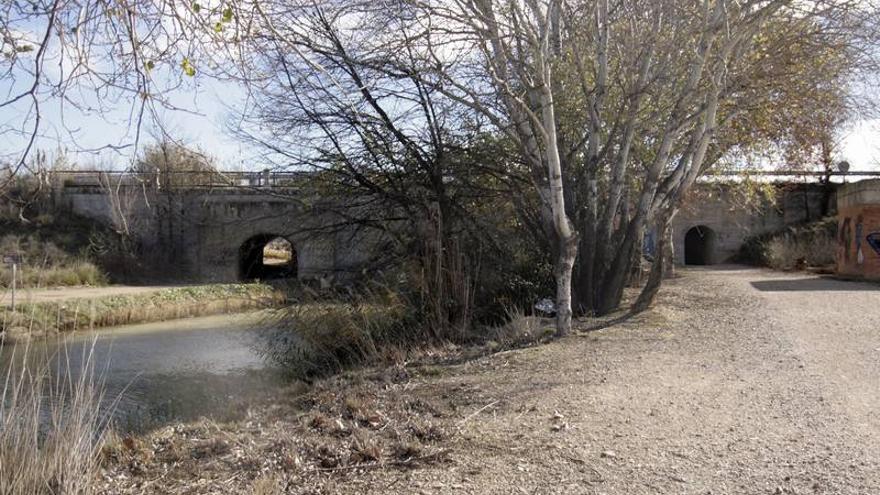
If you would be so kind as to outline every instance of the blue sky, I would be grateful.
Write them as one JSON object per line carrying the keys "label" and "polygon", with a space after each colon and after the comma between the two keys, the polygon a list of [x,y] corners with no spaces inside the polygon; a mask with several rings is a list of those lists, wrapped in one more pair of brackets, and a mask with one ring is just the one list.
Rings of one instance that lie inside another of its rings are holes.
{"label": "blue sky", "polygon": [[[228,132],[227,121],[235,116],[229,105],[239,104],[244,99],[241,90],[230,84],[207,80],[185,91],[178,91],[171,101],[186,110],[160,110],[160,116],[164,127],[174,138],[201,149],[215,158],[223,169],[260,169],[264,166],[259,157],[259,151],[240,141]],[[120,102],[109,112],[80,112],[69,105],[62,107],[59,100],[46,96],[42,104],[43,126],[36,147],[50,152],[62,147],[81,165],[95,165],[125,168],[132,158],[132,148],[96,153],[86,150],[112,145],[132,144],[135,130],[131,115],[132,102]],[[851,163],[853,170],[880,170],[880,121],[872,120],[851,125],[841,139],[841,156]],[[24,136],[0,135],[0,156],[11,158],[26,142]],[[24,104],[0,109],[0,123],[20,126],[28,105]],[[150,128],[155,125],[147,121],[141,132],[142,143],[151,141]]]}
{"label": "blue sky", "polygon": [[[50,152],[59,148],[66,149],[75,161],[84,166],[97,165],[104,167],[126,168],[136,155],[131,147],[119,151],[95,153],[81,151],[112,145],[128,145],[133,144],[135,129],[131,110],[137,105],[131,98],[118,101],[102,100],[86,90],[75,95],[77,100],[97,109],[81,112],[69,104],[62,106],[59,99],[45,91],[40,94],[43,123],[36,147]],[[227,121],[235,115],[230,108],[244,103],[245,92],[233,83],[224,83],[198,74],[193,78],[184,78],[184,85],[170,94],[171,104],[184,110],[161,110],[158,115],[165,130],[176,139],[195,147],[215,157],[220,167],[228,169],[262,169],[266,163],[259,157],[260,151],[240,142],[227,131]],[[853,170],[880,170],[880,119],[853,124],[841,136],[839,157],[850,162]],[[27,141],[32,121],[27,120],[31,102],[26,99],[17,104],[0,108],[0,160],[15,160]],[[0,102],[28,86],[32,80],[26,72],[30,60],[25,56],[21,59],[22,65],[13,71],[17,81],[6,78],[0,80]],[[51,43],[43,76],[50,81],[60,80],[60,68],[66,61],[59,54],[58,41]],[[38,39],[43,28],[40,24],[25,23],[18,26],[24,39]],[[148,118],[141,132],[141,144],[151,141],[150,129],[153,125]],[[170,69],[177,74],[157,83],[173,86],[180,75],[180,68],[171,64]]]}
{"label": "blue sky", "polygon": [[[112,103],[106,111],[82,111],[49,95],[43,95],[41,106],[42,122],[37,148],[50,151],[63,147],[78,163],[125,168],[132,158],[132,147],[114,151],[106,150],[96,153],[90,150],[107,146],[132,145],[136,132],[136,125],[132,113],[136,103],[129,99]],[[180,110],[158,109],[162,126],[176,139],[188,145],[198,147],[216,158],[223,168],[263,168],[256,164],[250,165],[255,159],[256,152],[230,135],[225,124],[234,115],[227,103],[237,104],[244,99],[242,92],[235,86],[206,79],[185,90],[176,91],[171,100]],[[0,108],[0,125],[5,124],[30,132],[32,122],[25,119],[31,102],[25,101],[12,107]],[[9,158],[22,149],[26,142],[26,136],[7,134],[0,137],[0,156]],[[152,141],[151,131],[156,127],[151,116],[146,116],[141,129],[141,144]],[[0,82],[0,94],[7,95],[8,86]]]}
{"label": "blue sky", "polygon": [[[239,141],[228,130],[227,122],[236,115],[232,108],[244,103],[245,93],[235,84],[197,76],[170,94],[170,102],[181,110],[160,109],[158,115],[165,130],[176,139],[190,146],[196,147],[214,157],[222,169],[258,170],[266,167],[266,162],[260,158],[260,150]],[[74,161],[84,167],[99,167],[126,168],[134,157],[133,147],[103,152],[82,151],[113,145],[118,146],[134,143],[135,126],[132,112],[136,105],[131,98],[117,101],[99,101],[90,93],[85,93],[79,99],[100,110],[80,111],[68,104],[62,105],[60,99],[44,92],[41,96],[42,120],[41,135],[36,144],[36,148],[52,152],[62,147]],[[850,161],[852,170],[880,170],[880,119],[853,124],[841,135],[839,157]],[[17,153],[24,147],[31,123],[26,117],[31,101],[25,100],[15,105],[0,108],[0,129],[19,129],[20,133],[10,132],[0,133],[0,159],[14,161]],[[0,81],[0,101],[13,94],[30,81],[24,76],[16,83],[6,80]],[[155,126],[148,115],[141,131],[141,145],[152,141],[151,128]],[[46,76],[52,78],[51,68]]]}

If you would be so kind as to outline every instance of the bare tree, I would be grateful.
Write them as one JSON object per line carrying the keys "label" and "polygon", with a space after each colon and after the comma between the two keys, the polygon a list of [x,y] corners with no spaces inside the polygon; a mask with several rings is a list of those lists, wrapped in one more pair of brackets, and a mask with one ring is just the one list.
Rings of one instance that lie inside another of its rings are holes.
{"label": "bare tree", "polygon": [[[142,130],[146,122],[162,123],[159,114],[162,110],[185,110],[172,103],[170,94],[194,88],[191,83],[195,71],[190,62],[194,39],[181,30],[183,16],[178,2],[159,0],[138,0],[120,3],[111,3],[87,0],[33,0],[1,2],[0,10],[0,110],[11,116],[0,123],[0,135],[9,143],[21,143],[14,148],[3,149],[8,158],[0,162],[0,169],[8,178],[29,165],[28,157],[50,126],[62,138],[67,138],[77,151],[131,151],[128,162],[133,163],[137,154]],[[68,114],[99,118],[128,107],[127,134],[107,139],[105,143],[90,148],[79,144],[80,126],[65,120]],[[47,122],[43,110],[49,104],[60,106],[60,121]],[[1,178],[0,189],[10,180]]]}
{"label": "bare tree", "polygon": [[[829,64],[810,64],[803,47],[853,44],[841,20],[865,14],[850,2],[819,2],[797,6],[785,1],[739,2],[726,0],[638,2],[622,0],[505,2],[485,0],[450,2],[411,2],[420,15],[414,16],[405,42],[418,45],[425,59],[424,74],[447,95],[487,117],[518,143],[548,210],[546,233],[555,236],[560,277],[576,249],[565,244],[579,232],[574,278],[575,310],[605,314],[619,306],[631,263],[646,228],[656,224],[661,233],[698,177],[740,142],[718,138],[736,126],[749,126],[757,114],[751,103],[770,100],[786,93],[783,87],[807,73],[814,75]],[[575,225],[567,233],[559,209],[560,204]],[[645,294],[653,294],[658,280],[651,276]],[[566,296],[559,295],[561,313],[565,313]],[[565,315],[560,316],[560,332],[565,332]],[[543,168],[549,171],[545,178],[535,172]],[[822,81],[835,80],[839,70]],[[800,65],[814,70],[792,70]],[[553,181],[560,177],[562,190]]]}
{"label": "bare tree", "polygon": [[[761,116],[795,101],[801,110],[809,106],[798,88],[823,90],[814,94],[835,95],[825,87],[875,56],[873,4],[847,0],[823,0],[805,3],[776,0],[403,0],[378,5],[369,1],[238,0],[222,4],[142,0],[111,7],[99,2],[48,1],[8,4],[0,29],[11,56],[3,60],[6,80],[28,74],[24,89],[11,92],[0,107],[32,102],[32,136],[38,135],[41,87],[80,105],[69,90],[80,85],[135,98],[134,122],[157,106],[173,106],[163,96],[196,74],[242,83],[251,96],[238,131],[257,141],[285,166],[307,168],[335,178],[332,188],[371,191],[353,212],[419,212],[415,217],[478,225],[477,215],[457,213],[462,202],[449,195],[486,193],[486,188],[458,187],[469,183],[469,167],[461,159],[479,136],[490,135],[512,142],[518,156],[491,167],[488,174],[525,197],[510,199],[523,206],[537,203],[537,211],[520,213],[554,255],[559,335],[570,331],[572,313],[606,313],[619,307],[630,266],[646,229],[655,226],[662,233],[696,179],[732,152],[764,143],[790,141],[783,118],[762,127]],[[62,42],[76,69],[52,83],[45,78],[43,69],[54,40]],[[25,50],[15,26],[30,23],[46,28]],[[652,273],[638,307],[647,305],[660,279]],[[826,110],[844,100],[831,98]]]}

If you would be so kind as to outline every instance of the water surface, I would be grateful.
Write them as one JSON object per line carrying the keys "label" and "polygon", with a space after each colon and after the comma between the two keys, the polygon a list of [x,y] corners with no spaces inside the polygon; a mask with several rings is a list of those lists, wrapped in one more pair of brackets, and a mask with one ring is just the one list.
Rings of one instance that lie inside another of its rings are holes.
{"label": "water surface", "polygon": [[97,379],[103,382],[105,410],[112,410],[115,423],[119,429],[141,431],[176,421],[185,421],[204,416],[220,420],[238,417],[245,411],[249,403],[270,394],[284,382],[280,370],[267,364],[254,348],[261,334],[269,330],[260,327],[260,313],[241,315],[226,315],[120,327],[92,332],[79,332],[57,340],[4,346],[0,351],[0,369],[5,374],[11,362],[20,363],[22,355],[27,352],[29,362],[39,361],[40,357],[51,356],[55,369],[70,369],[76,376],[88,368],[87,356],[91,355]]}

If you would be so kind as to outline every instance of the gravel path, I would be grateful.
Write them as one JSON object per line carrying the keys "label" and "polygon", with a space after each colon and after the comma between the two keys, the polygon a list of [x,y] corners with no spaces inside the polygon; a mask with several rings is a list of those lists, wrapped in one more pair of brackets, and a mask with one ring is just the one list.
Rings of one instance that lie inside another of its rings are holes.
{"label": "gravel path", "polygon": [[545,346],[498,354],[466,364],[439,378],[421,383],[436,399],[449,398],[457,416],[454,422],[460,430],[450,463],[401,473],[378,472],[340,491],[383,493],[438,493],[775,494],[880,494],[880,286],[735,267],[708,270],[687,270],[663,288],[660,308],[611,328],[587,333]]}

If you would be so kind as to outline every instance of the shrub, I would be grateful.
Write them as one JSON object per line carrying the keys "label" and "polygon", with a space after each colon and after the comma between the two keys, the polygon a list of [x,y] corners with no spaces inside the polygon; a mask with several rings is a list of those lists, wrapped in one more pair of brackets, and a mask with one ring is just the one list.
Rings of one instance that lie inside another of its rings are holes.
{"label": "shrub", "polygon": [[757,236],[746,240],[737,257],[736,261],[783,270],[794,269],[805,265],[812,266],[822,266],[834,263],[835,256],[837,221],[833,216],[817,222],[789,227],[781,231]]}
{"label": "shrub", "polygon": [[330,302],[314,301],[293,305],[276,312],[265,322],[270,329],[264,333],[257,350],[267,359],[279,365],[292,375],[298,377],[318,376],[338,371],[346,367],[376,360],[391,347],[403,345],[422,335],[417,331],[406,331],[406,323],[409,319],[405,305],[390,293],[381,297],[371,294],[349,302]]}
{"label": "shrub", "polygon": [[[17,285],[21,288],[57,287],[66,286],[101,286],[107,284],[107,277],[99,268],[90,262],[82,260],[76,260],[60,265],[42,267],[26,264],[19,269],[17,276]],[[11,287],[12,273],[10,267],[2,266],[0,270],[0,287]]]}
{"label": "shrub", "polygon": [[[15,252],[22,256],[23,263],[19,268],[17,283],[19,287],[48,287],[88,285],[95,286],[107,284],[107,278],[97,266],[80,255],[71,253],[69,247],[65,249],[60,247],[52,241],[40,237],[34,234],[22,235],[8,234],[0,238],[0,252]],[[12,279],[11,269],[5,265],[0,265],[0,287],[10,287]]]}

